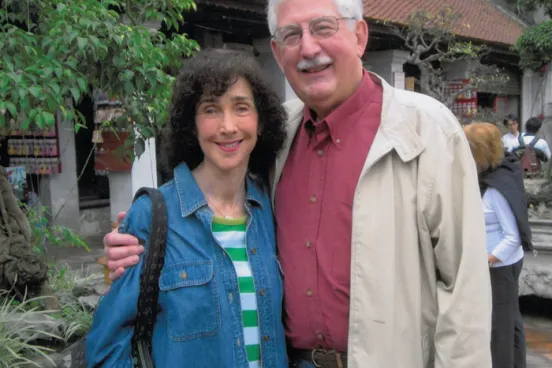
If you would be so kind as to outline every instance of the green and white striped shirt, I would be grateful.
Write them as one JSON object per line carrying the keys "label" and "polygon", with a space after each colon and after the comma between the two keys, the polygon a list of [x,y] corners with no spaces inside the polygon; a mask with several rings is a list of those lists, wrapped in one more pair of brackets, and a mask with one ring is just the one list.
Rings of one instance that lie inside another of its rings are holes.
{"label": "green and white striped shirt", "polygon": [[260,368],[260,334],[259,327],[256,295],[251,267],[248,258],[246,244],[246,225],[247,217],[235,219],[226,219],[218,217],[214,217],[212,227],[213,235],[218,242],[227,252],[230,256],[234,265],[238,277],[240,297],[242,309],[242,319],[244,330],[244,341],[250,368]]}

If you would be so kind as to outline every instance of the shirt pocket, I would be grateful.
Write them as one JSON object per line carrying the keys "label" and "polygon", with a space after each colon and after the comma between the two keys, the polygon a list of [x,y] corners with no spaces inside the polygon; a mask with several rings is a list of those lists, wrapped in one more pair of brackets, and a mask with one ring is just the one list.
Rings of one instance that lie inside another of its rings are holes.
{"label": "shirt pocket", "polygon": [[167,328],[169,338],[174,341],[184,341],[196,338],[212,336],[219,332],[221,325],[221,314],[219,298],[212,261],[190,261],[172,264],[164,268],[160,276],[159,285],[160,289],[165,295],[167,302]]}

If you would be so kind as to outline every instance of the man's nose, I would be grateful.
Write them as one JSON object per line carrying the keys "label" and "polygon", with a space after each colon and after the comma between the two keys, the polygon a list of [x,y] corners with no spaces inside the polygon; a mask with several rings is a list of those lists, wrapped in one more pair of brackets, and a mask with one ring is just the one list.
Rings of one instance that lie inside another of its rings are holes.
{"label": "man's nose", "polygon": [[311,59],[318,55],[321,51],[321,48],[317,39],[312,35],[308,29],[304,29],[303,32],[300,44],[301,48],[301,56],[307,59]]}

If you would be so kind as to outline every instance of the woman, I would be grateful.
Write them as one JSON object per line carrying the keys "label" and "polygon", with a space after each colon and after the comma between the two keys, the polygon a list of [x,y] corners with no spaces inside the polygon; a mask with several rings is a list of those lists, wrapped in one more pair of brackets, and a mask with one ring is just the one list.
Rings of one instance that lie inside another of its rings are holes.
{"label": "woman", "polygon": [[[283,287],[275,251],[275,238],[271,204],[267,193],[268,170],[285,139],[284,124],[287,117],[278,99],[261,77],[261,70],[254,59],[239,52],[212,49],[200,52],[185,62],[174,88],[163,154],[174,178],[160,188],[167,204],[169,226],[164,267],[159,282],[159,311],[153,333],[152,354],[156,368],[189,367],[199,368],[288,367],[281,311]],[[89,367],[132,367],[131,345],[142,264],[126,271],[123,277],[115,282],[98,307],[87,342],[86,356]],[[132,234],[141,239],[148,239],[152,201],[146,195],[134,202],[118,231]]]}
{"label": "woman", "polygon": [[474,123],[464,127],[478,169],[486,226],[486,240],[491,279],[493,312],[492,321],[491,351],[494,368],[522,368],[526,366],[524,327],[518,300],[518,280],[523,263],[524,249],[532,250],[531,235],[528,219],[527,205],[522,174],[518,159],[512,153],[504,153],[502,143],[500,130],[491,123]]}

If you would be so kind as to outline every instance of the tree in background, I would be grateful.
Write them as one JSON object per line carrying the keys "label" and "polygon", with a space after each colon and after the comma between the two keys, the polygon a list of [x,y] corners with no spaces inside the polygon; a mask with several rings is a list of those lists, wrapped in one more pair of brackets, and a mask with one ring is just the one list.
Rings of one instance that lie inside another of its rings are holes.
{"label": "tree in background", "polygon": [[[527,28],[522,35],[517,41],[514,48],[520,55],[520,67],[533,70],[538,70],[552,62],[552,19],[549,19],[534,25]],[[545,14],[552,18],[552,0],[517,0],[518,12],[533,12],[539,9],[543,10]]]}
{"label": "tree in background", "polygon": [[[424,10],[415,11],[409,17],[407,24],[403,27],[387,24],[395,34],[404,40],[406,48],[411,52],[407,62],[415,65],[420,69],[421,75],[420,82],[421,92],[431,96],[442,102],[448,107],[452,107],[458,96],[470,90],[485,87],[498,90],[508,81],[508,77],[496,66],[482,64],[481,60],[488,51],[484,46],[458,40],[454,31],[460,17],[451,7],[445,7],[435,13]],[[450,83],[446,76],[448,67],[451,63],[461,61],[466,63],[470,80],[461,89],[451,92],[448,87]]]}
{"label": "tree in background", "polygon": [[[55,116],[58,111],[64,120],[74,121],[77,130],[84,125],[83,118],[75,108],[85,94],[102,91],[121,102],[124,113],[114,124],[120,127],[136,128],[139,136],[134,136],[134,129],[130,129],[133,141],[139,143],[157,133],[166,120],[168,100],[170,96],[174,73],[179,69],[182,59],[190,56],[199,47],[196,42],[179,33],[179,27],[183,22],[183,12],[195,9],[195,4],[190,0],[42,0],[28,1],[0,0],[0,119],[0,128],[14,121],[23,130],[34,124],[41,129],[55,124]],[[144,26],[148,23],[162,23],[164,32]]]}

